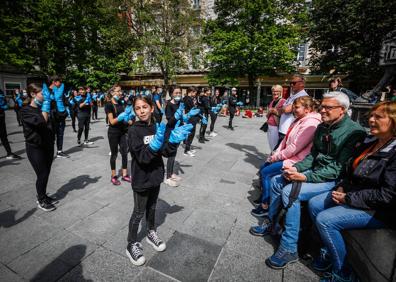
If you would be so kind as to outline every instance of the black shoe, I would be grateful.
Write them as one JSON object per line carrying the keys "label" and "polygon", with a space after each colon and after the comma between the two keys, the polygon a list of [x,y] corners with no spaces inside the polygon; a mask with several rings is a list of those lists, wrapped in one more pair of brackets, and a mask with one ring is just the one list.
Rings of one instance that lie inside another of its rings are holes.
{"label": "black shoe", "polygon": [[229,128],[233,131],[235,129],[232,127]]}
{"label": "black shoe", "polygon": [[6,159],[15,159],[19,160],[23,158],[13,153],[10,154],[9,153],[6,157]]}
{"label": "black shoe", "polygon": [[81,140],[77,140],[78,147],[79,146],[81,146]]}
{"label": "black shoe", "polygon": [[145,262],[146,261],[144,256],[143,253],[142,245],[140,243],[136,242],[136,243],[127,245],[126,254],[132,263],[133,264],[137,266],[140,266],[144,264]]}
{"label": "black shoe", "polygon": [[70,156],[66,154],[62,151],[58,151],[57,154],[57,156],[55,157],[60,158],[70,158]]}
{"label": "black shoe", "polygon": [[150,230],[146,238],[146,242],[150,244],[156,251],[161,252],[165,250],[166,249],[166,245],[158,236],[155,230]]}
{"label": "black shoe", "polygon": [[42,209],[44,211],[52,211],[56,209],[56,207],[45,198],[42,200],[38,201],[38,208]]}
{"label": "black shoe", "polygon": [[47,201],[48,202],[52,204],[56,204],[60,202],[56,199],[47,195],[46,194],[45,198]]}
{"label": "black shoe", "polygon": [[200,140],[197,142],[202,143],[204,144],[205,142],[203,139],[199,139]]}
{"label": "black shoe", "polygon": [[74,133],[77,133],[77,131],[74,127],[73,129]]}
{"label": "black shoe", "polygon": [[262,201],[261,203],[261,198],[258,199],[253,201],[253,205],[257,208],[260,204],[261,206]]}

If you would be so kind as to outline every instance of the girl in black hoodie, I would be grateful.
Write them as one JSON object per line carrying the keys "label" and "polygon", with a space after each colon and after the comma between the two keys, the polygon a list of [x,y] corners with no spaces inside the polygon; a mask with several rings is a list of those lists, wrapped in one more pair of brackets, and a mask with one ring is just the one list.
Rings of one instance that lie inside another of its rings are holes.
{"label": "girl in black hoodie", "polygon": [[137,240],[137,234],[140,222],[145,212],[148,229],[148,234],[145,240],[157,251],[164,251],[166,247],[165,243],[159,238],[155,230],[155,210],[161,184],[164,177],[164,164],[162,158],[174,154],[179,143],[187,138],[192,128],[190,124],[182,126],[176,124],[174,129],[171,131],[169,139],[165,141],[165,124],[158,125],[153,123],[152,115],[154,110],[154,104],[150,98],[142,96],[137,96],[133,103],[133,107],[136,115],[139,120],[132,125],[128,131],[129,150],[132,157],[131,165],[132,187],[134,194],[134,209],[129,223],[128,244],[126,251],[127,255],[133,264],[139,266],[145,264],[145,259],[142,250],[142,246]]}

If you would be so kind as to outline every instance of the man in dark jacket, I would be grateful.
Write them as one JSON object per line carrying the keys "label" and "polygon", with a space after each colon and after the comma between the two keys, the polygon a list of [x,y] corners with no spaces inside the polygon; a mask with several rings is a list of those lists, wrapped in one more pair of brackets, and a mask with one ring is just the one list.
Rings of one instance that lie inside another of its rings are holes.
{"label": "man in dark jacket", "polygon": [[[300,201],[307,201],[311,198],[324,192],[331,190],[335,185],[345,167],[347,161],[352,155],[356,144],[364,139],[366,135],[365,130],[358,124],[352,121],[347,114],[349,106],[349,100],[348,96],[340,92],[331,92],[323,95],[320,113],[321,113],[323,123],[319,125],[314,135],[313,144],[310,154],[306,156],[303,160],[289,167],[284,167],[284,173],[273,177],[271,181],[271,199],[267,222],[260,226],[251,227],[250,233],[257,236],[263,236],[277,231],[278,226],[272,226],[271,222],[275,220],[279,210],[282,206],[287,208],[285,216],[285,228],[281,236],[280,245],[276,253],[266,260],[266,264],[271,267],[277,269],[281,269],[298,260],[297,245],[300,226]],[[288,207],[293,185],[292,182],[302,182],[301,189],[295,201]]]}

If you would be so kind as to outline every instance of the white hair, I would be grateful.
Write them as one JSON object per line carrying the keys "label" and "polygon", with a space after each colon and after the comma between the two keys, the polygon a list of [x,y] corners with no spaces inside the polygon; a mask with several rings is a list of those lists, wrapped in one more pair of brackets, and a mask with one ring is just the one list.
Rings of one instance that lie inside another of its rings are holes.
{"label": "white hair", "polygon": [[327,98],[331,98],[336,99],[341,106],[345,109],[345,111],[349,109],[350,103],[349,97],[344,93],[339,91],[333,91],[323,94],[323,99]]}

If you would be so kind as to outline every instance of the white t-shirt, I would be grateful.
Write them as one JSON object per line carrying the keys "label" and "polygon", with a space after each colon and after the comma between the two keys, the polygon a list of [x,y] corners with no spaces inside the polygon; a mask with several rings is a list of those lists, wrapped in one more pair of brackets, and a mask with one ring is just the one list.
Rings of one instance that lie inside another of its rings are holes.
{"label": "white t-shirt", "polygon": [[[286,134],[291,124],[294,120],[295,118],[292,111],[291,113],[283,113],[280,118],[279,127],[279,132],[283,134]],[[300,98],[298,97],[308,96],[308,95],[305,90],[302,90],[298,92],[298,93],[290,95],[290,96],[283,105],[283,108],[289,105],[292,105],[295,99]]]}

